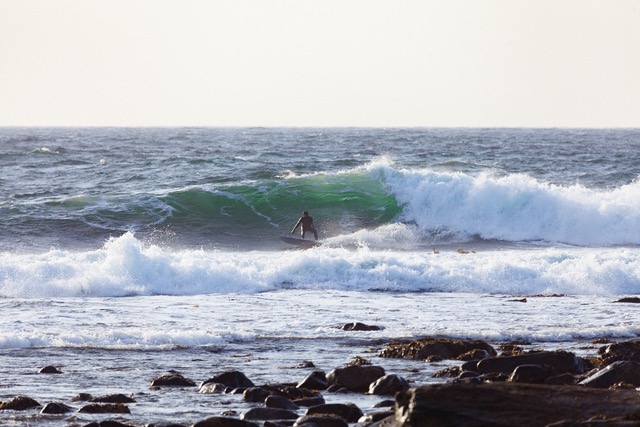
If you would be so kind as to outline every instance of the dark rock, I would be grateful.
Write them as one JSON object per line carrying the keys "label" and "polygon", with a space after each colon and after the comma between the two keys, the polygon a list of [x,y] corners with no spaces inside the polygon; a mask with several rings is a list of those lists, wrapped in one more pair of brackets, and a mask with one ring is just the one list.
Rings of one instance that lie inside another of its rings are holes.
{"label": "dark rock", "polygon": [[93,397],[91,394],[87,393],[79,393],[79,394],[71,399],[72,402],[86,401],[90,401]]}
{"label": "dark rock", "polygon": [[131,397],[127,396],[123,394],[114,394],[98,397],[94,397],[90,399],[91,402],[112,403],[133,403],[137,402]]}
{"label": "dark rock", "polygon": [[[236,389],[228,387],[223,384],[212,382],[207,382],[202,384],[199,388],[199,392],[203,394],[219,394],[223,393],[232,394],[242,394],[240,393],[236,393]],[[241,389],[243,394],[245,389]]]}
{"label": "dark rock", "polygon": [[396,395],[395,423],[384,424],[388,426],[462,426],[469,427],[492,426],[543,426],[564,420],[577,421],[583,420],[596,416],[607,418],[637,416],[638,403],[640,399],[635,391],[599,389],[576,386],[554,386],[516,383],[460,384],[451,383],[418,387]]}
{"label": "dark rock", "polygon": [[252,387],[245,390],[243,394],[243,399],[248,402],[263,403],[268,396],[272,394],[272,392],[262,387]]}
{"label": "dark rock", "polygon": [[278,408],[257,407],[250,409],[246,412],[241,415],[241,420],[294,420],[298,418],[298,414],[292,411]]}
{"label": "dark rock", "polygon": [[633,384],[637,387],[640,386],[640,363],[631,361],[617,361],[583,380],[579,382],[580,385],[584,385],[590,387],[603,388],[607,388],[617,383],[622,382]]}
{"label": "dark rock", "polygon": [[112,420],[104,420],[106,421],[97,422],[93,422],[85,425],[84,427],[133,427],[133,425],[129,424],[125,424],[118,421]]}
{"label": "dark rock", "polygon": [[459,379],[470,378],[474,378],[479,376],[481,375],[476,372],[470,371],[462,371],[458,377]]}
{"label": "dark rock", "polygon": [[216,416],[215,417],[211,417],[193,424],[193,427],[259,427],[259,424],[235,418]]}
{"label": "dark rock", "polygon": [[47,404],[44,407],[41,411],[42,414],[62,414],[67,413],[72,411],[72,408],[63,403],[55,402],[51,402]]}
{"label": "dark rock", "polygon": [[351,391],[364,392],[368,391],[370,384],[386,374],[383,367],[366,365],[364,366],[347,366],[343,368],[336,368],[327,375],[327,380],[330,385],[338,385],[346,388]]}
{"label": "dark rock", "polygon": [[117,403],[119,404],[92,404],[86,405],[79,409],[78,412],[83,413],[90,413],[94,414],[107,413],[117,413],[121,414],[126,413],[130,413],[129,409],[126,405]]}
{"label": "dark rock", "polygon": [[550,385],[568,385],[576,383],[576,377],[569,373],[568,373],[558,375],[549,377],[545,379],[544,383]]}
{"label": "dark rock", "polygon": [[512,356],[500,357],[485,359],[478,362],[477,367],[477,372],[482,373],[498,372],[510,374],[520,365],[547,365],[552,369],[552,373],[559,374],[567,372],[577,374],[584,372],[584,361],[572,353],[563,351],[545,351],[543,352],[529,353]]}
{"label": "dark rock", "polygon": [[466,371],[477,372],[477,365],[479,361],[480,360],[471,360],[466,362],[460,367],[462,371]]}
{"label": "dark rock", "polygon": [[445,359],[455,359],[461,355],[476,350],[484,350],[492,356],[498,355],[494,348],[485,342],[480,340],[454,340],[430,338],[425,338],[407,343],[394,343],[390,344],[380,353],[380,357],[415,359],[422,360],[426,359],[430,356],[439,356]]}
{"label": "dark rock", "polygon": [[266,398],[264,402],[266,407],[284,409],[286,410],[295,411],[299,409],[299,406],[284,396],[271,395]]}
{"label": "dark rock", "polygon": [[255,387],[254,383],[247,378],[245,374],[239,371],[235,370],[230,370],[215,376],[203,382],[202,385],[209,383],[217,383],[222,384],[229,387],[238,388],[240,387],[244,388],[248,388]]}
{"label": "dark rock", "polygon": [[160,387],[164,386],[173,387],[191,387],[196,385],[196,383],[190,379],[186,378],[178,373],[168,373],[152,380],[151,385],[153,387]]}
{"label": "dark rock", "polygon": [[525,383],[535,383],[539,384],[544,382],[550,375],[550,370],[547,368],[540,365],[518,365],[514,370],[508,380],[512,382]]}
{"label": "dark rock", "polygon": [[381,328],[377,326],[373,325],[368,325],[358,322],[355,322],[351,323],[347,323],[340,328],[346,331],[374,331],[381,330]]}
{"label": "dark rock", "polygon": [[311,407],[306,411],[306,415],[336,415],[351,423],[357,422],[359,418],[363,416],[363,412],[353,403],[333,403],[329,404],[325,404]]}
{"label": "dark rock", "polygon": [[297,365],[296,368],[304,369],[305,368],[314,368],[316,367],[314,363],[311,361],[303,361],[303,363]]}
{"label": "dark rock", "polygon": [[454,367],[449,367],[436,372],[433,377],[440,378],[449,378],[458,377],[461,373],[461,368],[456,366],[452,366]]}
{"label": "dark rock", "polygon": [[374,423],[394,416],[396,412],[392,409],[384,411],[378,411],[367,413],[362,417],[358,420],[360,424],[358,425],[365,425],[369,423]]}
{"label": "dark rock", "polygon": [[17,396],[6,402],[0,402],[0,410],[15,410],[20,411],[27,410],[32,408],[41,406],[38,402],[31,398],[26,396]]}
{"label": "dark rock", "polygon": [[640,303],[640,298],[636,297],[624,297],[614,302],[621,303]]}
{"label": "dark rock", "polygon": [[309,427],[348,427],[348,423],[342,418],[337,416],[323,415],[325,416],[304,416],[297,419],[293,427],[300,427],[304,426]]}
{"label": "dark rock", "polygon": [[395,400],[389,399],[388,400],[384,400],[377,403],[372,406],[373,408],[392,407],[395,405]]}
{"label": "dark rock", "polygon": [[483,349],[474,349],[474,350],[467,352],[456,357],[456,360],[465,361],[473,361],[473,360],[477,361],[491,357],[491,354],[487,351]]}
{"label": "dark rock", "polygon": [[389,374],[380,378],[374,382],[370,384],[369,394],[378,395],[395,395],[395,393],[401,391],[405,391],[410,388],[408,382],[403,378],[395,374]]}
{"label": "dark rock", "polygon": [[610,344],[603,347],[599,348],[598,353],[600,354],[602,366],[606,366],[616,361],[625,360],[640,362],[640,340],[632,340],[623,342]]}
{"label": "dark rock", "polygon": [[39,373],[44,374],[61,374],[62,372],[60,370],[53,366],[45,366],[39,370]]}
{"label": "dark rock", "polygon": [[298,388],[303,388],[313,390],[323,390],[327,389],[328,385],[326,374],[320,370],[316,370],[308,375],[301,381],[297,385]]}

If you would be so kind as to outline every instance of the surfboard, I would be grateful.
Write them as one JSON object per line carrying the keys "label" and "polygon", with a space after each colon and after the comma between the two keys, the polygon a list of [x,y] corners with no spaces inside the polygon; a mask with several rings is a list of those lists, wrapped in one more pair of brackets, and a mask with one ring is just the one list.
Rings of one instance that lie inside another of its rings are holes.
{"label": "surfboard", "polygon": [[281,240],[286,243],[294,245],[303,246],[314,246],[319,245],[322,243],[321,242],[314,240],[309,240],[297,238],[295,238],[287,236],[280,236]]}

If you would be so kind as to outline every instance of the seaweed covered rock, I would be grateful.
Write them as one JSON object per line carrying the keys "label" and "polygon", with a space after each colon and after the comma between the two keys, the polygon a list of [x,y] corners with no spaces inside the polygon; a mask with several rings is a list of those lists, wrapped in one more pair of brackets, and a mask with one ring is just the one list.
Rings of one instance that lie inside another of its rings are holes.
{"label": "seaweed covered rock", "polygon": [[403,343],[391,343],[379,353],[380,357],[391,358],[399,358],[423,360],[435,356],[445,359],[455,359],[464,354],[478,350],[483,350],[492,356],[498,355],[496,351],[492,346],[485,342],[480,340],[458,340],[435,338],[425,338]]}
{"label": "seaweed covered rock", "polygon": [[343,368],[337,368],[327,374],[327,380],[330,386],[338,386],[346,388],[350,391],[363,392],[363,393],[368,391],[371,384],[380,378],[385,375],[385,371],[382,367],[370,365],[351,365]]}

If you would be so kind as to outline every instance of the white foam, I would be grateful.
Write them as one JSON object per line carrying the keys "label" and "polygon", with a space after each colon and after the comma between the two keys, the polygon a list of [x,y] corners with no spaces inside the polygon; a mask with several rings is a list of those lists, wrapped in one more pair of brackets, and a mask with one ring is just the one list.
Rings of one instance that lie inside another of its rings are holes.
{"label": "white foam", "polygon": [[457,253],[454,248],[443,249],[437,254],[427,251],[373,250],[364,245],[357,248],[321,247],[307,250],[234,252],[195,250],[177,250],[144,244],[131,233],[110,239],[103,248],[94,251],[78,252],[55,250],[38,254],[0,253],[0,297],[97,297],[141,295],[182,295],[256,293],[287,288],[367,291],[371,289],[408,292],[425,291],[525,294],[548,293],[583,294],[616,294],[637,293],[640,288],[640,248],[593,248],[565,247],[509,250],[487,249],[465,254]]}
{"label": "white foam", "polygon": [[569,186],[561,186],[545,183],[523,174],[500,176],[485,171],[476,176],[454,172],[440,172],[424,169],[395,169],[388,160],[382,159],[367,166],[367,170],[373,178],[384,182],[389,191],[403,208],[402,221],[414,223],[426,230],[446,228],[452,232],[485,238],[512,241],[533,241],[538,240],[579,245],[640,245],[640,181],[609,190],[589,189],[577,184]]}

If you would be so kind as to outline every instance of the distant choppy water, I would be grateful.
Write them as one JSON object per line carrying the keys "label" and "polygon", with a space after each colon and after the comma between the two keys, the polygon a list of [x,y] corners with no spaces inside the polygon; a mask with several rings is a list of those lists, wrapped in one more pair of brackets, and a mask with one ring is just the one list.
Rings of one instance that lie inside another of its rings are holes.
{"label": "distant choppy water", "polygon": [[[430,335],[477,338],[497,342],[521,338],[540,348],[558,347],[596,351],[583,343],[597,337],[623,339],[637,337],[640,315],[633,305],[613,303],[617,296],[640,294],[640,130],[438,129],[0,129],[0,358],[5,384],[0,390],[0,402],[21,393],[43,401],[68,400],[79,393],[134,392],[140,400],[129,419],[142,421],[197,420],[243,404],[188,392],[159,393],[147,390],[151,378],[174,368],[200,382],[227,368],[243,368],[256,383],[300,380],[306,373],[290,367],[309,359],[327,371],[390,340]],[[303,209],[311,212],[324,245],[306,251],[285,245],[278,236],[287,235]],[[66,424],[70,417],[43,418],[32,412],[20,415],[0,413],[0,422]],[[383,326],[382,331],[347,334],[335,327],[354,320]],[[418,383],[428,381],[438,367],[418,362],[405,374]],[[60,365],[65,373],[54,378],[32,374],[46,364]],[[374,359],[375,363],[402,373],[409,362]],[[526,304],[511,302],[513,296],[528,296]],[[76,422],[92,420],[91,416],[74,415]]]}

